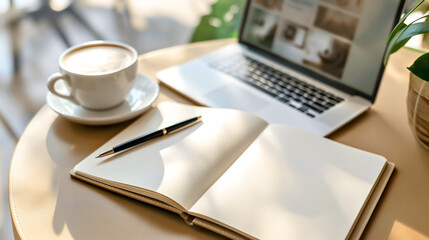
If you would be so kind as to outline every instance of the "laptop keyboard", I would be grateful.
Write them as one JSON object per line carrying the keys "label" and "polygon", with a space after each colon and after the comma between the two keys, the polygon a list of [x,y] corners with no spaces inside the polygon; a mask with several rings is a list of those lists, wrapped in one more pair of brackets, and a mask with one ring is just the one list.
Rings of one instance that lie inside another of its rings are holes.
{"label": "laptop keyboard", "polygon": [[317,115],[321,114],[345,99],[338,97],[333,94],[316,87],[271,67],[245,56],[237,54],[237,55],[227,57],[223,59],[217,60],[209,63],[210,66],[220,71],[235,77],[243,82],[264,92],[297,110],[313,118]]}

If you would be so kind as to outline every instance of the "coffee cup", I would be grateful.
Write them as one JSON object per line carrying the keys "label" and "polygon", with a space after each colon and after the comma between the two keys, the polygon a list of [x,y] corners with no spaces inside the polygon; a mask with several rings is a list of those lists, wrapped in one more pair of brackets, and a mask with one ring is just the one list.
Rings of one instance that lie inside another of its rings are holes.
{"label": "coffee cup", "polygon": [[[138,55],[136,50],[132,47],[126,44],[109,41],[91,41],[70,48],[63,52],[59,59],[59,72],[51,75],[48,79],[47,85],[50,92],[59,97],[67,99],[86,108],[96,110],[102,110],[112,108],[122,103],[134,85],[137,72],[137,61]],[[57,89],[55,84],[59,81],[63,81],[68,89],[66,93]]]}

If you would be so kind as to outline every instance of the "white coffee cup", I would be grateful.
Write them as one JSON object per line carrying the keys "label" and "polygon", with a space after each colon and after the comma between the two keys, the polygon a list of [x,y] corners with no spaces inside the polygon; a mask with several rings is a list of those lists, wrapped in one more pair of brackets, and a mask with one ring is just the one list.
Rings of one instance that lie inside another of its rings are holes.
{"label": "white coffee cup", "polygon": [[[109,41],[91,41],[67,49],[59,58],[59,66],[60,72],[52,74],[49,78],[47,85],[50,92],[56,96],[68,99],[88,109],[101,110],[111,108],[116,106],[123,102],[125,98],[132,88],[135,82],[137,71],[137,61],[138,55],[136,50],[132,47],[126,44]],[[67,94],[57,90],[56,82],[63,80],[69,90]]]}

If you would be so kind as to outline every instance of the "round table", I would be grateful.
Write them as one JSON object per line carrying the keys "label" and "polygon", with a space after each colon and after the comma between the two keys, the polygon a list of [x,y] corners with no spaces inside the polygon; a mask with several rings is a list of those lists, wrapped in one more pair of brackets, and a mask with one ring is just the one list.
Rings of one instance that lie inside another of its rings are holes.
{"label": "round table", "polygon": [[[11,163],[9,178],[9,201],[15,237],[19,239],[201,239],[218,239],[222,237],[206,230],[189,226],[177,215],[150,205],[104,190],[71,178],[69,172],[75,165],[113,136],[130,124],[133,120],[110,126],[87,126],[73,123],[59,116],[45,105],[41,108],[28,125],[17,145]],[[366,239],[385,239],[394,234],[417,234],[429,236],[429,189],[426,185],[429,181],[429,153],[422,148],[414,138],[408,126],[405,102],[407,90],[408,76],[406,68],[419,55],[409,50],[401,50],[391,58],[389,65],[384,75],[377,100],[370,110],[346,126],[329,136],[333,140],[355,147],[382,155],[396,164],[396,169],[362,237]],[[158,71],[202,55],[236,40],[217,40],[173,47],[144,54],[139,57],[139,71],[155,79]],[[192,103],[173,90],[161,85],[161,93],[155,105],[162,101],[176,101],[184,103]]]}

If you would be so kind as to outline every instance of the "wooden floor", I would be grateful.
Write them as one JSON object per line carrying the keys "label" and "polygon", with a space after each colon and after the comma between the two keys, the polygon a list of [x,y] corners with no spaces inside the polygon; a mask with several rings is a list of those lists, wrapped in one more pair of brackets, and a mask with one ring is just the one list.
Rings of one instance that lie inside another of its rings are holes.
{"label": "wooden floor", "polygon": [[[76,18],[70,11],[59,15],[57,20],[48,19],[36,14],[34,19],[28,15],[13,26],[6,23],[9,15],[7,0],[1,0],[0,7],[0,112],[7,120],[18,136],[23,132],[26,126],[33,116],[45,102],[47,77],[58,70],[57,64],[59,55],[66,49],[67,45],[52,23],[56,22],[63,31],[66,39],[72,45],[98,38]],[[73,8],[102,39],[121,41],[134,46],[140,54],[154,50],[188,42],[201,16],[207,13],[213,0],[142,0],[138,1],[100,0],[83,0],[74,2]],[[0,122],[0,239],[13,239],[10,217],[7,191],[9,166],[16,142],[6,130],[5,126]],[[30,1],[21,0],[17,6],[18,10],[39,1],[35,0]],[[18,59],[18,72],[14,73],[14,59]],[[117,4],[125,1],[128,5]],[[17,50],[14,55],[13,47]]]}

